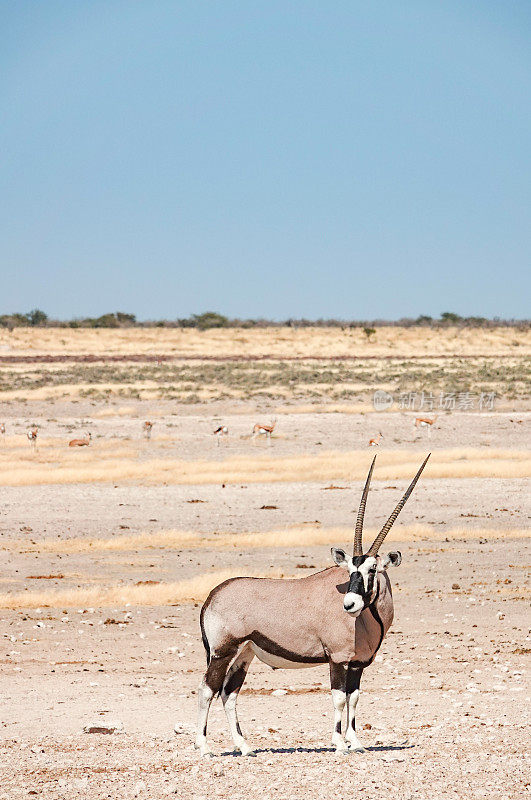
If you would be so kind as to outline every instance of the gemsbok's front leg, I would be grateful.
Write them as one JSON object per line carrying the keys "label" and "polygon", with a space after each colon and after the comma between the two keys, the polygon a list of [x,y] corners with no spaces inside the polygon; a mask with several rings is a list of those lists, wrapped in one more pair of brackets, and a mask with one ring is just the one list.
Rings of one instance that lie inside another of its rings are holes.
{"label": "gemsbok's front leg", "polygon": [[330,673],[331,691],[334,708],[334,729],[332,737],[332,744],[338,752],[346,754],[349,752],[347,744],[342,734],[342,717],[346,702],[346,684],[347,670],[345,665],[330,663]]}
{"label": "gemsbok's front leg", "polygon": [[347,729],[345,738],[350,751],[353,752],[365,752],[365,748],[360,743],[356,735],[355,717],[356,709],[360,693],[359,687],[363,668],[355,668],[349,665],[347,669],[346,686],[347,708]]}
{"label": "gemsbok's front leg", "polygon": [[239,693],[246,677],[249,667],[254,657],[254,653],[250,644],[247,642],[230,667],[226,675],[221,692],[221,697],[224,707],[230,731],[236,748],[240,750],[241,754],[245,756],[254,756],[255,754],[253,750],[246,741],[242,733],[237,716],[236,706]]}

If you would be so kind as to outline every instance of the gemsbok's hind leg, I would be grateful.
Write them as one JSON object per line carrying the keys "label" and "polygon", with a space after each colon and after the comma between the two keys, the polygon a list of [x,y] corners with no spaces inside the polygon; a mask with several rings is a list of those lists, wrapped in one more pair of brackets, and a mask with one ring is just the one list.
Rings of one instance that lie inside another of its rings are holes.
{"label": "gemsbok's hind leg", "polygon": [[353,667],[349,666],[347,670],[346,685],[347,715],[347,729],[345,738],[350,751],[353,752],[365,752],[365,750],[357,738],[356,733],[355,718],[356,708],[360,693],[360,682],[363,669]]}
{"label": "gemsbok's hind leg", "polygon": [[198,714],[197,729],[195,747],[200,750],[200,756],[212,755],[207,743],[207,725],[209,709],[214,695],[221,690],[228,667],[235,653],[230,654],[232,655],[221,658],[212,657],[198,691]]}
{"label": "gemsbok's hind leg", "polygon": [[334,729],[332,737],[332,744],[338,752],[347,754],[349,752],[347,744],[342,734],[342,717],[346,702],[346,682],[347,670],[345,664],[335,664],[330,661],[330,671],[331,691],[334,708]]}
{"label": "gemsbok's hind leg", "polygon": [[242,733],[237,716],[236,706],[239,693],[247,674],[250,665],[254,657],[254,653],[250,644],[248,642],[242,649],[228,670],[224,681],[221,696],[225,711],[230,731],[236,748],[240,750],[243,755],[255,755],[253,750],[246,741]]}

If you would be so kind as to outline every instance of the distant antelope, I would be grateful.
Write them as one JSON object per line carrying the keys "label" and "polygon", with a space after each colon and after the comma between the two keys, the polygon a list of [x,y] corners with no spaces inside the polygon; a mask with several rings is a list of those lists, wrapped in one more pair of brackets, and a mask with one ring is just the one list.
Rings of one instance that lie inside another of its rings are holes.
{"label": "distant antelope", "polygon": [[91,441],[91,434],[89,431],[84,438],[80,439],[74,439],[69,441],[69,447],[78,447],[89,446]]}
{"label": "distant antelope", "polygon": [[142,429],[145,436],[148,440],[150,439],[153,426],[154,423],[150,421],[145,421],[143,424]]}
{"label": "distant antelope", "polygon": [[[238,577],[224,581],[211,592],[201,610],[200,617],[201,634],[207,657],[207,669],[198,691],[198,719],[196,745],[202,756],[210,753],[207,743],[207,719],[212,700],[217,693],[221,696],[234,744],[244,756],[255,754],[243,736],[237,719],[236,702],[250,665],[255,656],[270,667],[295,669],[328,663],[335,716],[332,743],[338,752],[364,752],[355,732],[355,715],[362,671],[372,663],[393,620],[393,601],[387,567],[401,564],[401,553],[396,551],[380,556],[379,551],[385,538],[414,488],[428,460],[428,456],[365,555],[362,546],[364,513],[372,474],[376,458],[372,462],[362,495],[355,530],[353,556],[348,556],[342,549],[332,548],[332,557],[336,565],[300,579],[278,579]],[[342,736],[342,715],[347,706],[347,737]]]}
{"label": "distant antelope", "polygon": [[258,423],[254,425],[251,439],[254,440],[258,436],[264,435],[271,445],[271,436],[274,430],[276,423],[276,418],[274,418],[269,426],[268,425],[260,424]]}
{"label": "distant antelope", "polygon": [[431,429],[438,417],[438,414],[433,419],[427,418],[420,418],[422,417],[415,418],[415,422],[414,424],[416,428],[428,428],[428,435],[431,439]]}
{"label": "distant antelope", "polygon": [[0,423],[0,433],[2,436],[3,441],[5,441],[6,427],[5,423]]}
{"label": "distant antelope", "polygon": [[379,432],[377,437],[373,438],[371,438],[369,442],[369,446],[379,446],[380,441],[383,437],[383,433]]}
{"label": "distant antelope", "polygon": [[38,431],[37,427],[33,427],[30,431],[27,432],[27,436],[30,443],[34,450],[36,449],[37,443]]}
{"label": "distant antelope", "polygon": [[217,444],[219,447],[221,438],[227,437],[229,432],[227,426],[220,426],[213,432],[217,439]]}

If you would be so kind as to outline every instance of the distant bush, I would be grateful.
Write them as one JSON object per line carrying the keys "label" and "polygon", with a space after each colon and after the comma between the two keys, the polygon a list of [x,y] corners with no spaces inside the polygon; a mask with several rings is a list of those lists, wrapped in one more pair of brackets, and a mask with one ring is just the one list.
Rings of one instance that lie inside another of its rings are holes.
{"label": "distant bush", "polygon": [[50,319],[46,313],[38,308],[29,312],[5,314],[0,316],[0,327],[12,330],[17,327],[33,327],[37,326],[83,328],[126,328],[130,327],[151,328],[195,328],[199,330],[206,330],[214,328],[245,328],[288,327],[293,329],[313,327],[323,328],[362,329],[369,341],[376,333],[377,328],[388,327],[409,327],[420,326],[434,328],[456,326],[461,328],[470,327],[496,328],[509,326],[516,329],[527,330],[531,324],[531,320],[504,320],[497,318],[491,319],[475,316],[464,317],[452,312],[443,312],[438,319],[427,315],[421,315],[415,318],[404,318],[397,320],[360,320],[320,319],[315,320],[291,318],[283,321],[273,321],[262,318],[252,319],[229,318],[217,312],[211,311],[172,320],[158,320],[138,321],[134,314],[122,312],[110,312],[94,318],[79,318],[63,321]]}
{"label": "distant bush", "polygon": [[47,314],[39,309],[34,309],[26,315],[29,325],[34,326],[43,325],[47,322],[48,318]]}
{"label": "distant bush", "polygon": [[228,318],[216,312],[206,312],[199,315],[192,315],[193,326],[201,330],[216,328],[227,327],[229,323]]}

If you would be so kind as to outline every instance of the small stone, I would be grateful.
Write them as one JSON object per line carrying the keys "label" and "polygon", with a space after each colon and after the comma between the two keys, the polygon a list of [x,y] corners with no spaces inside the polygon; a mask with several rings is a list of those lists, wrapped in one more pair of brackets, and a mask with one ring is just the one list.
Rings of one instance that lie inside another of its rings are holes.
{"label": "small stone", "polygon": [[283,696],[287,694],[287,690],[283,689],[279,689],[272,691],[272,695],[275,696]]}
{"label": "small stone", "polygon": [[119,720],[107,721],[99,720],[83,727],[83,732],[87,734],[111,734],[124,732],[124,724]]}
{"label": "small stone", "polygon": [[453,583],[452,585],[452,589],[455,590],[459,590],[461,588],[459,584],[457,583]]}

